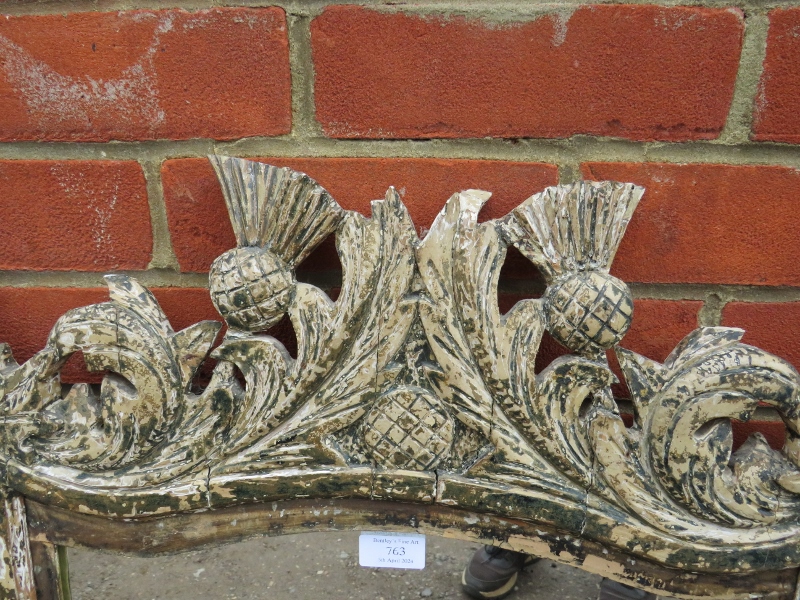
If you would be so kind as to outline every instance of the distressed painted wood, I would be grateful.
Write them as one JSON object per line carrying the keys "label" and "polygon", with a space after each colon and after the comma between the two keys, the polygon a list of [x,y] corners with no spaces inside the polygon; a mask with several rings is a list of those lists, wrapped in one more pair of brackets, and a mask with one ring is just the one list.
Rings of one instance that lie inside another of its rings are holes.
{"label": "distressed painted wood", "polygon": [[25,506],[22,497],[16,494],[4,494],[3,503],[3,565],[2,590],[6,597],[18,600],[36,600],[37,596],[34,575],[34,564],[32,559],[29,539]]}
{"label": "distressed painted wood", "polygon": [[326,500],[293,499],[285,501],[251,504],[192,514],[181,513],[157,520],[109,520],[29,502],[31,540],[47,540],[57,544],[95,548],[134,555],[149,556],[195,548],[202,544],[231,543],[259,535],[275,536],[330,531],[361,530],[414,531],[468,541],[502,545],[507,548],[530,553],[612,578],[668,596],[687,597],[709,596],[731,600],[751,600],[753,589],[758,589],[760,597],[774,600],[792,598],[798,569],[769,572],[729,574],[696,574],[669,568],[648,561],[636,560],[618,551],[605,549],[602,545],[569,537],[555,529],[525,520],[501,519],[492,515],[465,511],[445,505],[428,505],[348,499]]}
{"label": "distressed painted wood", "polygon": [[[370,218],[342,209],[322,187],[302,173],[235,158],[212,156],[239,244],[213,263],[209,284],[212,300],[229,326],[224,339],[212,350],[221,326],[211,321],[175,332],[150,292],[130,276],[107,275],[110,301],[67,312],[55,325],[44,349],[20,366],[5,346],[0,353],[0,448],[7,489],[0,585],[9,598],[68,596],[58,544],[156,553],[257,534],[360,527],[411,528],[497,544],[546,556],[665,594],[724,598],[793,597],[800,555],[800,375],[787,362],[741,342],[741,329],[700,328],[683,340],[662,365],[624,348],[625,335],[635,315],[628,285],[609,274],[614,255],[644,190],[629,183],[587,182],[547,188],[500,219],[478,224],[478,212],[491,194],[473,189],[456,193],[447,202],[424,239],[420,239],[395,189],[373,203]],[[514,245],[542,271],[548,286],[541,299],[521,301],[506,314],[498,312],[497,282],[508,246]],[[294,269],[323,239],[334,232],[343,269],[343,288],[335,303],[320,289],[296,280]],[[787,424],[787,444],[780,453],[756,435],[733,453],[730,419],[747,420],[761,401],[774,408]],[[615,351],[633,398],[634,426],[626,429],[610,389],[614,380],[605,351]],[[79,350],[90,369],[108,371],[101,386],[59,384],[59,369]],[[540,339],[546,330],[573,352],[534,372]],[[262,331],[288,314],[299,342],[297,358]],[[192,391],[193,376],[209,354],[217,361],[210,384],[199,394]]]}

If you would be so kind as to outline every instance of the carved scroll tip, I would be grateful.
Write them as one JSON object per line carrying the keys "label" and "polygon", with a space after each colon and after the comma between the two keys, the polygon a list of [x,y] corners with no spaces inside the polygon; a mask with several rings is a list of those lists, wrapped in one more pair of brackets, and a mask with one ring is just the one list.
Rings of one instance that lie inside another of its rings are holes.
{"label": "carved scroll tip", "polygon": [[461,195],[464,196],[474,197],[476,200],[481,202],[482,204],[489,200],[493,193],[484,190],[476,189],[468,189],[460,192]]}
{"label": "carved scroll tip", "polygon": [[476,215],[482,208],[492,195],[492,193],[483,190],[473,189],[460,191],[457,195],[460,201],[461,211],[474,212]]}
{"label": "carved scroll tip", "polygon": [[116,274],[110,273],[112,274],[107,274],[103,275],[103,279],[107,282],[107,285],[123,283],[128,281],[131,279],[129,276],[121,274]]}
{"label": "carved scroll tip", "polygon": [[178,365],[181,371],[182,379],[185,384],[189,385],[194,377],[195,373],[207,356],[222,326],[220,322],[205,320],[188,327],[170,336],[169,343],[178,360]]}
{"label": "carved scroll tip", "polygon": [[12,349],[8,343],[0,343],[0,376],[5,371],[15,369],[19,366],[13,356]]}
{"label": "carved scroll tip", "polygon": [[778,477],[777,481],[780,486],[791,493],[800,494],[800,472],[796,471],[791,471],[793,472],[786,473]]}
{"label": "carved scroll tip", "polygon": [[146,287],[139,282],[136,278],[122,274],[105,274],[104,279],[109,290],[110,295],[112,299],[117,300],[122,296],[126,298],[133,296],[144,296],[151,297],[152,295]]}
{"label": "carved scroll tip", "polygon": [[167,318],[154,295],[135,278],[120,274],[109,274],[104,277],[108,287],[110,299],[117,304],[131,311],[154,326],[163,336],[168,336],[174,333]]}
{"label": "carved scroll tip", "polygon": [[697,357],[707,355],[716,350],[728,347],[739,342],[745,333],[743,329],[730,327],[710,326],[708,327],[699,327],[683,338],[665,360],[664,365],[671,369],[678,368],[681,364],[686,363]]}

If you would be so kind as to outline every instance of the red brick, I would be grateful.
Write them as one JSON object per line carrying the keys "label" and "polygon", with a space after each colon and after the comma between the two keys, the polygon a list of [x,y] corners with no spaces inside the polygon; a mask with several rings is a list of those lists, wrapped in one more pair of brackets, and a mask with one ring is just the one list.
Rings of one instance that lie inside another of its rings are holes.
{"label": "red brick", "polygon": [[290,77],[285,15],[282,9],[221,8],[191,12],[179,9],[155,11],[90,12],[62,15],[10,16],[0,21],[0,140],[91,141],[208,138],[229,139],[251,136],[270,136],[289,133],[291,120]]}
{"label": "red brick", "polygon": [[767,166],[737,166],[706,164],[654,164],[591,163],[583,165],[583,174],[587,179],[624,181],[644,185],[646,191],[631,221],[613,265],[612,273],[626,281],[639,282],[742,284],[779,286],[800,284],[800,222],[796,215],[797,190],[800,185],[800,171],[790,168]]}
{"label": "red brick", "polygon": [[99,271],[119,269],[145,269],[150,259],[152,250],[152,235],[145,179],[140,164],[130,161],[39,161],[1,160],[0,168],[0,268],[27,270],[70,270]]}
{"label": "red brick", "polygon": [[[0,342],[10,344],[16,360],[21,364],[44,347],[50,332],[58,318],[71,309],[109,300],[107,288],[51,288],[35,287],[31,288],[0,288]],[[207,290],[200,288],[156,288],[152,290],[176,331],[203,320],[222,320],[211,303]],[[62,380],[66,382],[99,381],[99,375],[87,373],[81,361],[71,360],[62,372]]]}
{"label": "red brick", "polygon": [[175,331],[178,331],[204,320],[214,320],[220,322],[224,321],[213,305],[208,290],[204,288],[152,288],[152,291]]}
{"label": "red brick", "polygon": [[716,138],[724,126],[733,92],[743,35],[743,17],[738,10],[677,7],[598,5],[577,8],[569,17],[554,13],[524,22],[502,25],[469,18],[424,16],[382,12],[355,6],[329,7],[311,23],[317,117],[328,136],[342,138],[566,137],[577,133],[645,140],[687,140]]}
{"label": "red brick", "polygon": [[733,447],[734,451],[740,447],[748,438],[752,434],[757,432],[762,434],[773,449],[779,450],[783,447],[785,440],[786,429],[783,421],[752,421],[746,422],[732,421],[733,441]]}
{"label": "red brick", "polygon": [[753,130],[753,138],[757,140],[800,143],[800,8],[773,10],[769,16],[770,24],[765,58],[755,108]]}
{"label": "red brick", "polygon": [[722,324],[726,326],[739,327],[745,330],[744,342],[758,347],[791,362],[795,367],[800,368],[800,347],[797,333],[800,329],[800,302],[776,303],[760,303],[731,302],[724,306],[722,316]]}
{"label": "red brick", "polygon": [[[636,299],[634,303],[634,318],[630,329],[619,345],[658,362],[663,362],[683,338],[698,327],[697,316],[704,303],[700,301],[681,301],[646,299]],[[609,362],[620,382],[612,388],[616,397],[630,397],[615,354],[608,352]]]}
{"label": "red brick", "polygon": [[662,363],[683,338],[698,327],[697,316],[704,303],[700,301],[682,301],[647,299],[636,299],[634,303],[634,318],[630,329],[619,345],[657,361]]}
{"label": "red brick", "polygon": [[[399,190],[417,227],[429,227],[447,199],[456,191],[471,188],[485,189],[495,193],[481,214],[484,219],[502,216],[531,194],[557,182],[557,168],[552,165],[498,161],[426,159],[330,158],[266,158],[259,160],[304,171],[329,190],[344,208],[370,215],[370,200],[383,198],[389,185],[393,185]],[[236,245],[220,188],[209,162],[205,159],[176,159],[167,161],[162,165],[162,179],[173,245],[182,271],[207,271],[212,261],[221,253]]]}

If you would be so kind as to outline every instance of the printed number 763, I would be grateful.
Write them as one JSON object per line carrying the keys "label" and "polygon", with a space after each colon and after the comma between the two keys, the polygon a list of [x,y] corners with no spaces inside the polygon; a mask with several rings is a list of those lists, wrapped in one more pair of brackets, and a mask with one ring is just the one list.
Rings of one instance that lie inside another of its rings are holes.
{"label": "printed number 763", "polygon": [[388,552],[387,553],[388,555],[401,556],[405,555],[405,548],[401,546],[397,547],[393,546],[388,546],[390,547],[387,547]]}

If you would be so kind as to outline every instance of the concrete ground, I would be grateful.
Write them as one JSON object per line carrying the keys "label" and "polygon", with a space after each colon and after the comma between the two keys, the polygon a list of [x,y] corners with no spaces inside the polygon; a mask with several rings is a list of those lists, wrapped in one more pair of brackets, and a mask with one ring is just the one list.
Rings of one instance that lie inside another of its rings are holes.
{"label": "concrete ground", "polygon": [[[69,550],[69,556],[73,598],[77,600],[150,600],[155,599],[196,600],[203,599],[248,600],[264,599],[277,600],[410,600],[420,598],[467,599],[460,589],[461,572],[478,545],[431,536],[427,538],[426,568],[421,571],[361,568],[358,564],[358,532],[309,534],[270,538],[258,538],[236,544],[157,558],[122,556],[87,550]],[[526,569],[519,579],[516,593],[510,598],[546,600],[596,600],[600,578],[569,567],[542,560]]]}

